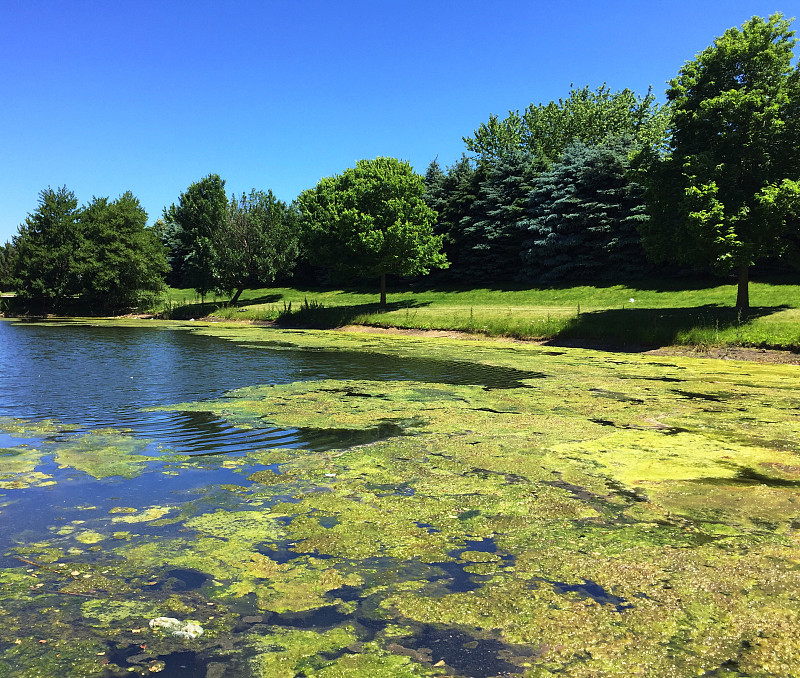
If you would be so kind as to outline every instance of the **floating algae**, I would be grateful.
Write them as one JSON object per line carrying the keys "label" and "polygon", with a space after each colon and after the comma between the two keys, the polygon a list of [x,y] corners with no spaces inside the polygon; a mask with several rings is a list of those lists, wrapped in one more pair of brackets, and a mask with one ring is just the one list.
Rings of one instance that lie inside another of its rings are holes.
{"label": "floating algae", "polygon": [[[222,327],[218,332],[234,341],[281,338],[281,351],[366,347],[394,359],[435,355],[544,375],[495,390],[478,383],[443,384],[420,380],[329,379],[246,388],[174,408],[210,412],[236,426],[371,430],[381,423],[394,427],[387,437],[332,447],[250,450],[241,455],[224,485],[202,485],[202,468],[176,463],[176,472],[197,474],[197,489],[156,501],[111,497],[75,522],[52,522],[46,540],[21,539],[16,554],[32,563],[0,570],[0,606],[6,622],[0,632],[0,676],[13,675],[11,666],[35,666],[30,675],[70,675],[57,657],[71,633],[78,676],[147,675],[151,667],[177,671],[181,661],[211,676],[564,676],[694,675],[795,676],[799,665],[800,481],[797,367],[752,366],[743,379],[737,363],[611,355],[579,350],[547,352],[535,347],[474,342],[404,340]],[[154,633],[147,621],[160,616],[194,620],[207,632],[193,640]],[[37,634],[36,642],[14,643],[21,634]]]}

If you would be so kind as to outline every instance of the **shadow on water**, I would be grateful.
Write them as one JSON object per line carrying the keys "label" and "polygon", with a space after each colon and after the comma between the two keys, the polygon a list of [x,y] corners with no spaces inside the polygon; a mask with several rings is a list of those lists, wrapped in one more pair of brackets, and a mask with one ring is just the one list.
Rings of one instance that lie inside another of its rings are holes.
{"label": "shadow on water", "polygon": [[151,587],[153,590],[174,591],[187,591],[199,589],[211,578],[204,573],[193,569],[173,569],[166,572],[161,580]]}
{"label": "shadow on water", "polygon": [[561,594],[567,594],[576,593],[580,598],[593,600],[601,605],[613,605],[617,612],[621,612],[634,607],[627,599],[612,594],[592,580],[584,579],[582,584],[569,584],[536,577],[535,581],[551,585],[555,591]]}

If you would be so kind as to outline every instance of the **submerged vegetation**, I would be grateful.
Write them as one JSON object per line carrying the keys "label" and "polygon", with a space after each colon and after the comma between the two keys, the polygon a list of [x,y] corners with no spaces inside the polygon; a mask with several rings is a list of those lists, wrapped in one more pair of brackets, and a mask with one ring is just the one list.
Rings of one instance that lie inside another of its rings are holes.
{"label": "submerged vegetation", "polygon": [[[115,676],[192,671],[199,676],[632,676],[794,676],[800,663],[800,643],[796,631],[800,577],[800,482],[797,367],[491,343],[193,323],[193,331],[268,351],[312,353],[346,351],[372,352],[389,361],[446,361],[460,378],[376,381],[326,378],[236,389],[217,399],[160,406],[158,412],[211,413],[239,429],[339,430],[338,442],[312,449],[271,447],[195,458],[155,446],[124,431],[72,430],[53,421],[1,420],[4,506],[27,493],[46,493],[76,482],[157,484],[172,478],[194,478],[189,492],[170,491],[162,503],[100,500],[63,514],[42,513],[45,530],[19,526],[0,573],[0,676]],[[184,638],[159,631],[160,618],[195,631]],[[46,487],[30,480],[36,472],[47,476]]]}

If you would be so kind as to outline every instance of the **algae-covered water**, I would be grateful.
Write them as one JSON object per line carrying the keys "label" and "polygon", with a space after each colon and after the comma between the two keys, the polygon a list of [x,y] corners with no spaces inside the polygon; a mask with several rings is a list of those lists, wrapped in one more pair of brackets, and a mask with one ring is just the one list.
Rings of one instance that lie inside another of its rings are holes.
{"label": "algae-covered water", "polygon": [[[0,676],[378,676],[800,676],[800,384],[797,367],[548,348],[509,343],[421,339],[194,323],[181,325],[147,322],[0,322]],[[172,636],[158,616],[203,628],[199,637]]]}

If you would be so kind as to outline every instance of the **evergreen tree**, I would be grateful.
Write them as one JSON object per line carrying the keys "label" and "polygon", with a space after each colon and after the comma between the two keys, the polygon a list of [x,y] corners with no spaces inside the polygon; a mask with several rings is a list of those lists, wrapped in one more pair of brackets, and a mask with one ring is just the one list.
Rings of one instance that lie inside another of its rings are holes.
{"label": "evergreen tree", "polygon": [[78,214],[78,201],[74,193],[65,187],[54,190],[50,188],[40,191],[38,208],[27,217],[12,240],[16,253],[11,283],[20,298],[25,302],[48,309],[56,309],[77,292],[77,272],[74,265],[76,253],[79,247]]}
{"label": "evergreen tree", "polygon": [[571,145],[559,161],[535,180],[527,217],[520,225],[529,235],[522,252],[522,278],[546,283],[628,279],[644,275],[653,268],[646,261],[637,228],[646,218],[642,187],[628,178],[629,161],[628,156],[629,143],[619,142],[592,147],[577,143]]}
{"label": "evergreen tree", "polygon": [[0,247],[0,290],[5,291],[10,290],[12,286],[13,259],[15,252],[15,248],[11,242],[7,242]]}
{"label": "evergreen tree", "polygon": [[466,242],[471,243],[468,250],[461,253],[459,274],[468,279],[482,282],[514,280],[518,276],[521,248],[526,235],[518,223],[524,217],[534,176],[533,166],[530,157],[521,151],[513,150],[507,154],[486,165],[479,174],[481,180],[469,213],[463,217],[460,224]]}
{"label": "evergreen tree", "polygon": [[463,230],[468,224],[480,186],[481,174],[467,157],[462,155],[461,159],[447,169],[446,173],[442,173],[437,162],[436,167],[429,166],[426,176],[426,186],[425,201],[438,214],[434,232],[443,237],[443,249],[450,264],[446,276],[459,281],[465,279],[464,270],[469,259],[471,250],[476,243],[471,240],[472,236]]}
{"label": "evergreen tree", "polygon": [[176,220],[176,208],[174,204],[163,210],[162,217],[155,222],[153,229],[165,249],[169,270],[166,277],[167,284],[174,287],[187,287],[185,276],[184,263],[189,252],[188,245],[188,238],[182,237],[182,228]]}

